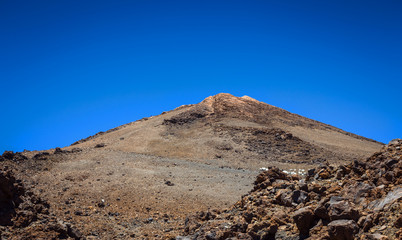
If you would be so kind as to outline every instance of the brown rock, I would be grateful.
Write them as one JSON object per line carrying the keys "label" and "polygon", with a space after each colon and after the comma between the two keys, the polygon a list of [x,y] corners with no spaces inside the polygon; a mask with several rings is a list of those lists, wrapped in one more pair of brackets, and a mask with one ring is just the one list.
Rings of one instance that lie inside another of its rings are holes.
{"label": "brown rock", "polygon": [[402,215],[399,215],[399,216],[395,222],[395,227],[400,228],[402,228]]}
{"label": "brown rock", "polygon": [[340,198],[336,197],[332,197],[329,202],[328,213],[329,216],[331,221],[343,219],[348,219],[356,221],[359,219],[359,212],[355,209],[354,208],[353,204],[345,200],[340,200]]}
{"label": "brown rock", "polygon": [[314,218],[314,214],[310,207],[306,207],[298,210],[292,215],[294,221],[299,231],[302,235],[308,235],[309,233],[309,231],[313,224]]}
{"label": "brown rock", "polygon": [[289,189],[280,189],[277,193],[274,199],[277,204],[290,207],[292,206],[292,200],[291,195],[292,191]]}
{"label": "brown rock", "polygon": [[354,235],[360,230],[354,220],[336,220],[331,222],[328,225],[328,232],[330,239],[331,240],[352,240],[354,239]]}
{"label": "brown rock", "polygon": [[358,225],[362,228],[364,232],[367,232],[373,225],[373,223],[374,219],[372,214],[369,214],[369,215],[361,217],[359,220]]}
{"label": "brown rock", "polygon": [[331,175],[327,169],[324,170],[319,172],[318,174],[321,179],[327,179],[331,177]]}

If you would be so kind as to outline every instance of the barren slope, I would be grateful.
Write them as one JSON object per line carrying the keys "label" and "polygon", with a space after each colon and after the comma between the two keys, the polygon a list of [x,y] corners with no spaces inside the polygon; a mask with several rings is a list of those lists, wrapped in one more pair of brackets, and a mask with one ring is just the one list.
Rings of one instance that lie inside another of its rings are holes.
{"label": "barren slope", "polygon": [[[41,197],[50,204],[49,214],[64,222],[61,226],[71,223],[88,239],[172,239],[184,230],[186,217],[198,211],[206,211],[210,208],[224,208],[233,204],[252,187],[252,182],[261,167],[274,166],[297,172],[328,162],[336,164],[367,156],[380,149],[382,144],[341,130],[331,126],[293,114],[279,108],[260,102],[248,97],[235,97],[229,94],[219,94],[208,98],[198,104],[183,106],[160,115],[133,122],[79,141],[66,148],[36,152],[13,153],[7,152],[0,156],[0,166],[7,166],[16,171],[16,176],[37,196]],[[57,230],[54,234],[66,234],[66,229]],[[38,222],[33,218],[30,227]],[[43,229],[48,232],[54,229]]]}
{"label": "barren slope", "polygon": [[214,159],[221,158],[227,160],[229,164],[242,167],[251,167],[255,168],[277,162],[286,164],[293,163],[316,164],[328,161],[334,163],[365,157],[380,149],[382,144],[374,141],[310,119],[291,113],[279,108],[258,101],[246,96],[242,97],[235,97],[229,94],[219,94],[207,98],[199,104],[182,106],[172,111],[166,112],[160,115],[130,123],[104,133],[77,142],[73,147],[92,148],[98,144],[105,144],[106,149],[128,152],[142,153],[152,155],[185,159]]}
{"label": "barren slope", "polygon": [[[225,166],[222,161],[206,161],[202,163],[171,158],[167,158],[96,148],[67,152],[59,149],[55,151],[30,152],[14,154],[3,162],[0,158],[0,166],[8,166],[4,169],[14,169],[19,179],[23,179],[24,184],[34,193],[47,201],[50,205],[49,211],[61,221],[74,224],[81,233],[89,239],[148,239],[165,239],[178,234],[183,230],[184,222],[187,215],[200,211],[205,211],[211,208],[220,208],[230,206],[242,195],[248,192],[252,185],[253,179],[259,172]],[[0,222],[0,238],[3,236]],[[4,210],[0,207],[0,213]]]}

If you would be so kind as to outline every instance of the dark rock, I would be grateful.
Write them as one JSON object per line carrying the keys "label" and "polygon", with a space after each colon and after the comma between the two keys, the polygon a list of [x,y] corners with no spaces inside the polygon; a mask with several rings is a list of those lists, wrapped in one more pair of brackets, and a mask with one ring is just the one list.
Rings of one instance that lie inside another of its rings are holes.
{"label": "dark rock", "polygon": [[289,189],[280,189],[277,193],[274,199],[276,203],[280,205],[289,207],[293,206],[292,195],[292,191]]}
{"label": "dark rock", "polygon": [[16,161],[23,161],[28,159],[26,156],[19,152],[15,153],[13,160]]}
{"label": "dark rock", "polygon": [[16,179],[10,170],[4,168],[0,170],[0,225],[6,226],[10,226],[7,231],[11,234],[11,239],[68,239],[66,238],[82,239],[82,235],[70,225],[66,224],[49,214],[49,204],[45,202],[33,194],[33,192],[26,190],[20,181]]}
{"label": "dark rock", "polygon": [[353,199],[353,202],[357,204],[361,202],[364,198],[365,194],[372,190],[374,187],[371,185],[366,183],[360,182],[357,183],[352,185],[347,189],[347,197],[348,195],[350,199]]}
{"label": "dark rock", "polygon": [[14,153],[13,151],[4,151],[3,155],[2,156],[3,158],[7,160],[11,160],[13,159],[15,154]]}
{"label": "dark rock", "polygon": [[359,219],[359,213],[355,208],[354,210],[353,204],[336,196],[330,198],[328,209],[328,214],[330,218],[331,221],[342,219],[348,219],[356,221]]}
{"label": "dark rock", "polygon": [[16,208],[23,202],[22,198],[25,192],[24,191],[22,184],[18,183],[13,174],[8,168],[0,169],[0,225],[5,226],[13,224],[12,219],[16,214]]}
{"label": "dark rock", "polygon": [[83,150],[79,148],[72,148],[71,151],[71,153],[75,153],[80,152]]}
{"label": "dark rock", "polygon": [[314,218],[314,214],[310,207],[306,207],[300,209],[295,212],[294,212],[292,217],[299,231],[302,235],[308,235],[309,233],[309,231],[313,224]]}
{"label": "dark rock", "polygon": [[43,152],[39,153],[35,155],[34,155],[33,159],[38,160],[47,160],[47,159],[50,154],[47,152]]}
{"label": "dark rock", "polygon": [[400,215],[395,222],[394,226],[395,224],[395,227],[400,228],[402,228],[402,215]]}
{"label": "dark rock", "polygon": [[163,123],[163,125],[183,125],[190,124],[207,116],[208,115],[208,111],[207,109],[199,108],[200,109],[195,109],[191,111],[178,114],[169,119],[165,119]]}
{"label": "dark rock", "polygon": [[314,210],[314,214],[318,217],[324,220],[328,220],[330,219],[327,208],[327,203],[329,200],[329,198],[324,198],[319,202],[317,206]]}
{"label": "dark rock", "polygon": [[391,168],[394,164],[398,163],[398,160],[394,159],[392,159],[388,160],[385,164],[388,168]]}
{"label": "dark rock", "polygon": [[365,233],[366,232],[374,225],[374,219],[372,214],[369,214],[369,215],[362,217],[359,219],[358,224],[362,229]]}
{"label": "dark rock", "polygon": [[74,240],[84,239],[82,234],[78,229],[74,227],[69,224],[67,224],[67,232],[69,236],[70,237],[76,239]]}
{"label": "dark rock", "polygon": [[303,182],[304,183],[300,183],[299,185],[299,189],[306,192],[308,191],[308,185],[307,184]]}
{"label": "dark rock", "polygon": [[82,216],[83,214],[83,212],[79,210],[77,210],[73,213],[78,216]]}
{"label": "dark rock", "polygon": [[54,153],[55,154],[61,154],[67,152],[58,147],[56,147]]}
{"label": "dark rock", "polygon": [[359,228],[355,222],[356,221],[350,220],[337,220],[330,222],[328,225],[328,232],[330,239],[331,240],[353,240],[356,233],[358,233],[359,229]]}
{"label": "dark rock", "polygon": [[[115,216],[113,217],[118,217],[120,214],[117,212],[108,212],[108,215],[112,217]],[[154,219],[150,218],[148,220],[152,219],[152,221],[148,221],[150,222],[154,221],[153,220]]]}
{"label": "dark rock", "polygon": [[98,143],[100,144],[97,144],[96,143],[95,148],[101,148],[106,146],[105,143]]}
{"label": "dark rock", "polygon": [[165,181],[165,184],[169,186],[175,186],[173,185],[175,184],[170,181]]}
{"label": "dark rock", "polygon": [[250,223],[255,215],[251,212],[245,211],[242,215],[245,221],[249,223]]}
{"label": "dark rock", "polygon": [[311,177],[315,175],[315,171],[317,171],[313,168],[314,169],[310,169],[307,171],[307,175]]}
{"label": "dark rock", "polygon": [[293,191],[292,196],[291,194],[292,201],[298,204],[303,203],[308,201],[309,199],[308,193],[303,191],[298,190],[294,190],[296,191]]}
{"label": "dark rock", "polygon": [[106,206],[105,201],[102,199],[97,205],[98,207],[103,208]]}
{"label": "dark rock", "polygon": [[214,232],[208,232],[205,237],[207,240],[215,240],[216,238],[216,233]]}

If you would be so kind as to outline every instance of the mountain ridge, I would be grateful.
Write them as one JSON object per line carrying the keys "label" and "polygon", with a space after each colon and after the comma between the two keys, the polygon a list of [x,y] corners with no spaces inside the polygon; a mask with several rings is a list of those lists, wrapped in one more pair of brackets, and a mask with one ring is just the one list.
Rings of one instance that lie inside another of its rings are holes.
{"label": "mountain ridge", "polygon": [[[240,97],[236,97],[228,93],[221,93],[214,95],[206,98],[198,104],[204,104],[209,104],[209,102],[216,101],[216,98],[221,97],[239,98],[247,101],[251,101],[260,104],[264,104],[269,106],[283,111],[289,114],[299,117],[308,119],[305,117],[299,114],[292,113],[282,108],[265,103],[257,100],[246,95]],[[70,145],[75,145],[87,141],[104,134],[115,131],[139,121],[148,120],[148,119],[159,115],[154,115],[156,116],[147,117],[131,122],[121,125],[105,131],[101,131],[95,134],[85,138],[78,140]],[[314,122],[319,124],[336,129],[339,131],[358,139],[363,139],[368,141],[377,143],[384,144],[384,143],[362,136],[349,132],[337,127],[313,119],[309,119]],[[172,110],[163,112],[160,115],[166,114],[166,113],[171,111],[180,110],[187,107],[191,107],[197,104],[188,104],[186,105],[182,105]]]}

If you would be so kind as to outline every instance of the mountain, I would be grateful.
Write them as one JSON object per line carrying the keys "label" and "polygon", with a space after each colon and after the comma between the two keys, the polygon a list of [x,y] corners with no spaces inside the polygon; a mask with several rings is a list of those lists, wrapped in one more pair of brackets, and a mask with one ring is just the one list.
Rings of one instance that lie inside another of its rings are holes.
{"label": "mountain", "polygon": [[[321,198],[315,192],[325,191],[325,186],[337,192],[337,165],[341,170],[348,163],[363,180],[375,173],[393,182],[393,176],[400,177],[400,169],[389,171],[386,164],[380,169],[375,169],[376,163],[371,164],[365,177],[359,161],[380,150],[383,144],[295,114],[248,97],[235,97],[229,94],[218,94],[193,105],[185,105],[159,115],[132,122],[78,141],[67,147],[38,151],[25,151],[20,153],[4,152],[0,159],[0,217],[0,238],[11,239],[61,238],[90,239],[175,239],[178,235],[210,234],[197,227],[208,229],[214,228],[212,216],[233,205],[253,188],[253,182],[263,169],[274,169],[276,173],[287,178],[273,180],[275,191],[285,190],[292,200],[298,179],[309,177],[309,203],[313,208]],[[255,191],[248,198],[254,205],[276,196],[276,192],[270,192],[265,196],[263,191]],[[285,214],[294,212],[291,203],[284,210]],[[313,188],[321,177],[324,187]],[[187,217],[200,212],[195,222]],[[224,210],[223,216],[232,216],[230,210]],[[257,186],[265,191],[269,183]],[[288,219],[289,227],[293,229],[292,220]],[[399,145],[390,149],[400,151]],[[345,178],[345,186],[352,183]],[[395,162],[387,157],[384,161]],[[298,234],[293,230],[288,234]]]}
{"label": "mountain", "polygon": [[282,166],[292,164],[301,164],[338,163],[368,156],[381,148],[382,144],[373,140],[350,133],[329,125],[294,114],[279,108],[256,100],[247,96],[241,97],[236,97],[230,94],[222,93],[208,98],[197,104],[181,106],[171,111],[130,123],[79,141],[73,144],[72,147],[91,148],[99,144],[104,145],[106,149],[124,152],[133,152],[158,156],[197,160],[211,160],[219,158],[226,160],[228,164],[243,167],[261,167],[271,164],[278,164]]}

